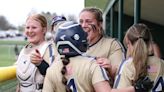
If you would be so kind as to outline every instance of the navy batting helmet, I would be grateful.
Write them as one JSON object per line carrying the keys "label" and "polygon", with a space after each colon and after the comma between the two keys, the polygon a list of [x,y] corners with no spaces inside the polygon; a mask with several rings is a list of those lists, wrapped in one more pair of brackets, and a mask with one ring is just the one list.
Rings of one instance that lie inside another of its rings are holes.
{"label": "navy batting helmet", "polygon": [[60,21],[66,21],[66,18],[63,16],[55,16],[52,20],[51,25],[55,25]]}
{"label": "navy batting helmet", "polygon": [[86,52],[88,46],[87,41],[87,33],[83,31],[82,27],[80,26],[81,25],[75,22],[69,21],[70,22],[66,22],[61,25],[60,25],[58,29],[54,40],[57,46],[58,51],[60,55],[64,55],[69,57],[74,56],[80,55],[84,53],[85,52]]}

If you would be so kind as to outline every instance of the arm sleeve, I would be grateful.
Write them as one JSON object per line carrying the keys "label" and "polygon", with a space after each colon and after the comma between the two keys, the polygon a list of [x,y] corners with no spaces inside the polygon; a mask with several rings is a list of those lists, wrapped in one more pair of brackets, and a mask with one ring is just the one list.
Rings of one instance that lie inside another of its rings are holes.
{"label": "arm sleeve", "polygon": [[42,75],[45,75],[46,73],[46,71],[49,66],[49,64],[44,60],[43,60],[40,65],[37,66],[37,67]]}
{"label": "arm sleeve", "polygon": [[135,74],[135,70],[132,63],[125,63],[125,64],[121,71],[120,76],[120,80],[118,84],[117,88],[124,88],[130,86],[132,86],[132,82],[134,79]]}
{"label": "arm sleeve", "polygon": [[110,80],[109,79],[108,77],[105,69],[96,64],[92,64],[91,69],[92,83],[93,85],[99,82],[106,81]]}
{"label": "arm sleeve", "polygon": [[111,62],[112,66],[115,66],[117,69],[121,63],[125,58],[125,53],[124,55],[125,52],[123,47],[121,43],[116,40],[112,40],[114,41],[111,43],[110,51],[110,55],[109,53],[108,57]]}

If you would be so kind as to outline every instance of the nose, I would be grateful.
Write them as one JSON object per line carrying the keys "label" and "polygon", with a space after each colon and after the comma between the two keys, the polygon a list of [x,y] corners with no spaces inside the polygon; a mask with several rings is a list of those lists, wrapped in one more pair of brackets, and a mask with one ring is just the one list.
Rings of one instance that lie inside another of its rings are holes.
{"label": "nose", "polygon": [[28,28],[27,30],[28,32],[32,32],[32,28]]}
{"label": "nose", "polygon": [[32,29],[30,28],[26,28],[25,30],[25,34],[28,35],[30,35],[32,33]]}
{"label": "nose", "polygon": [[83,22],[79,24],[84,28],[88,27],[87,26],[87,23],[86,22]]}

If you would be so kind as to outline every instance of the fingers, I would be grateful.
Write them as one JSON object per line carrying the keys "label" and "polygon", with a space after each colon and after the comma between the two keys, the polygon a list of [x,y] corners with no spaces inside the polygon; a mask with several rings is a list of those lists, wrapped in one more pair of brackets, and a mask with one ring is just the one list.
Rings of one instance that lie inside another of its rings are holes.
{"label": "fingers", "polygon": [[35,49],[36,53],[40,54],[40,53],[38,49]]}
{"label": "fingers", "polygon": [[40,51],[36,49],[34,53],[31,54],[30,58],[32,63],[36,64],[40,64],[43,59],[41,56],[40,52],[38,52]]}
{"label": "fingers", "polygon": [[109,63],[108,59],[104,58],[98,58],[100,57],[96,58],[96,60],[97,64],[98,64],[102,67],[107,68],[111,68],[111,64]]}

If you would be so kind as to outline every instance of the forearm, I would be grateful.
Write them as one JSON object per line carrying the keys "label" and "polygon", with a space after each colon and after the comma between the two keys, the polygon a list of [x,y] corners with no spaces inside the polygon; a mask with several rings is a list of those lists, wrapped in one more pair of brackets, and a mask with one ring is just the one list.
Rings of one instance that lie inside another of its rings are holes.
{"label": "forearm", "polygon": [[46,73],[46,71],[49,66],[49,64],[44,60],[43,60],[40,65],[37,66],[38,69],[42,75],[45,75]]}

